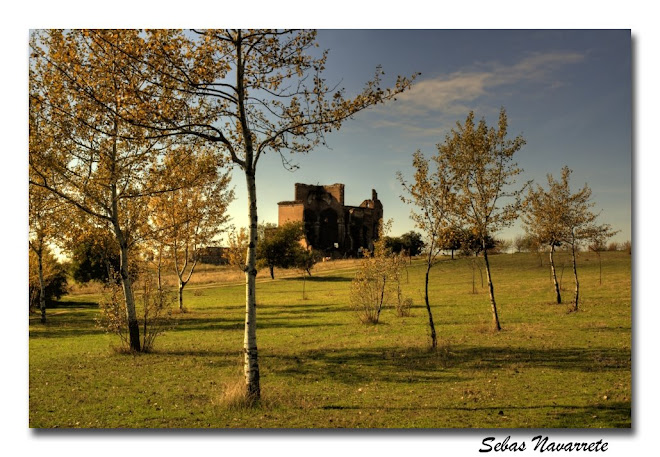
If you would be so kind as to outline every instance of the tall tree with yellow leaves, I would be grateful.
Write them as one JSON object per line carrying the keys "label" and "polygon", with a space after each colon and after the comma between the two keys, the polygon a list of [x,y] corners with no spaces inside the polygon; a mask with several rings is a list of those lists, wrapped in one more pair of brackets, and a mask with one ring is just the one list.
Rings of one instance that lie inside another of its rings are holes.
{"label": "tall tree with yellow leaves", "polygon": [[411,85],[411,78],[398,77],[392,89],[380,88],[382,72],[379,68],[373,80],[368,81],[363,91],[353,97],[346,97],[344,91],[328,85],[323,76],[327,61],[327,52],[316,52],[316,32],[304,30],[196,30],[189,33],[171,30],[148,31],[146,45],[153,92],[156,96],[151,104],[148,122],[138,115],[131,122],[151,128],[155,135],[187,135],[217,146],[244,175],[248,198],[249,236],[245,267],[246,294],[245,327],[243,347],[246,396],[253,400],[260,397],[256,312],[256,262],[258,223],[256,170],[261,157],[269,153],[279,156],[284,166],[293,168],[289,153],[309,153],[316,145],[325,144],[324,134],[340,128],[343,122],[365,109],[392,99]]}
{"label": "tall tree with yellow leaves", "polygon": [[70,208],[84,212],[95,224],[108,230],[115,238],[119,247],[121,279],[131,351],[141,351],[140,333],[129,265],[137,243],[144,236],[148,212],[147,202],[153,196],[188,186],[197,177],[182,173],[185,178],[171,187],[162,160],[165,151],[183,157],[196,153],[195,145],[186,139],[149,138],[145,129],[125,120],[145,115],[144,104],[151,86],[144,57],[146,48],[143,35],[137,30],[37,30],[32,33],[30,41],[30,118],[39,119],[39,142],[29,143],[30,186],[48,191],[68,204]]}

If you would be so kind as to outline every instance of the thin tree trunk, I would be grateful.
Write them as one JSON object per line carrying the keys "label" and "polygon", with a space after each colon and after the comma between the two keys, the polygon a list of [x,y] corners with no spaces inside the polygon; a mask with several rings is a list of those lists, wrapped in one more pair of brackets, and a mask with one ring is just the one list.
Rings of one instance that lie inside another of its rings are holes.
{"label": "thin tree trunk", "polygon": [[246,282],[246,309],[244,343],[244,371],[248,397],[260,398],[260,381],[258,361],[258,354],[256,332],[256,277],[257,273],[256,264],[257,230],[258,221],[257,210],[256,180],[253,172],[245,171],[248,191],[249,217],[250,221],[249,232],[249,241],[247,253],[245,274]]}
{"label": "thin tree trunk", "polygon": [[182,313],[184,309],[183,304],[183,290],[185,286],[185,283],[179,279],[178,292],[179,309]]}
{"label": "thin tree trunk", "polygon": [[[185,287],[190,280],[198,261],[199,260],[195,259],[189,271],[186,279],[184,280],[185,273],[188,263],[188,249],[186,245],[185,254],[185,260],[183,266],[180,271],[177,266],[178,264],[176,255],[175,253],[175,265],[178,278],[179,282],[178,290],[179,308],[181,312],[184,312],[183,299],[183,291]],[[174,247],[174,252],[176,253],[176,244]]]}
{"label": "thin tree trunk", "polygon": [[498,316],[496,303],[494,293],[494,289],[491,277],[490,268],[488,258],[487,251],[488,250],[484,249],[484,257],[486,268],[487,279],[492,310],[495,329],[500,332],[501,328]]}
{"label": "thin tree trunk", "polygon": [[162,294],[162,276],[161,272],[162,268],[162,247],[159,251],[157,267],[157,282],[158,292]]}
{"label": "thin tree trunk", "polygon": [[575,284],[575,293],[573,307],[573,311],[578,311],[579,295],[579,284],[577,272],[576,256],[575,247],[574,241],[572,245],[572,264],[574,276]]}
{"label": "thin tree trunk", "polygon": [[43,274],[43,250],[44,249],[40,248],[36,251],[38,260],[38,276],[40,287],[40,307],[41,317],[40,319],[41,323],[46,323],[46,301],[45,284]]}
{"label": "thin tree trunk", "polygon": [[559,284],[557,280],[556,271],[554,263],[554,256],[555,248],[554,244],[551,244],[551,248],[549,256],[549,260],[550,262],[552,279],[556,294],[556,298],[557,304],[561,304],[561,297]]}
{"label": "thin tree trunk", "polygon": [[124,240],[120,240],[120,274],[125,300],[128,325],[130,346],[131,350],[139,352],[141,350],[139,322],[137,318],[135,302],[132,285],[132,281],[129,274],[128,248]]}
{"label": "thin tree trunk", "polygon": [[249,232],[249,240],[246,258],[245,274],[246,282],[246,310],[244,340],[244,371],[246,386],[246,394],[249,399],[260,399],[260,379],[258,362],[256,310],[256,255],[258,236],[257,196],[256,187],[256,165],[258,158],[254,156],[254,150],[252,134],[247,118],[245,102],[244,76],[245,66],[243,58],[242,41],[242,32],[238,29],[234,42],[236,49],[236,83],[238,110],[237,114],[240,122],[242,139],[245,155],[242,166],[245,175],[248,194]]}
{"label": "thin tree trunk", "polygon": [[[120,223],[117,186],[116,181],[112,181],[110,186],[111,188],[111,218],[116,238],[120,248],[120,274],[125,300],[129,334],[130,349],[139,353],[141,349],[139,324],[136,313],[136,308],[131,279],[129,273],[129,263],[128,244],[126,234],[121,230]],[[113,129],[113,135],[110,166],[111,165],[110,175],[114,180],[116,169],[118,133],[118,120],[116,115],[114,120]]]}
{"label": "thin tree trunk", "polygon": [[[129,344],[132,351],[140,352],[141,348],[139,323],[137,317],[132,281],[129,272],[129,259],[128,246],[125,235],[120,228],[118,221],[118,211],[116,198],[113,198],[113,224],[116,238],[120,247],[120,277],[124,294],[129,335]],[[113,188],[113,196],[117,194]]]}
{"label": "thin tree trunk", "polygon": [[429,301],[428,287],[430,270],[431,268],[431,259],[428,259],[426,272],[425,279],[425,302],[428,314],[430,330],[432,342],[432,348],[435,349],[437,348],[437,337],[432,314]]}
{"label": "thin tree trunk", "polygon": [[383,280],[383,282],[381,291],[381,295],[379,305],[377,312],[376,319],[375,323],[377,324],[378,323],[380,314],[382,309],[384,298],[386,283],[386,278],[384,275]]}

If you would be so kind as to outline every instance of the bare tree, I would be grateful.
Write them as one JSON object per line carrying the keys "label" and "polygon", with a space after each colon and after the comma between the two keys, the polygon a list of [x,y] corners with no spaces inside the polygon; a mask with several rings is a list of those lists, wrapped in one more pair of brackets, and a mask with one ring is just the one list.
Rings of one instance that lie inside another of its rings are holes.
{"label": "bare tree", "polygon": [[512,244],[513,248],[516,253],[520,253],[524,251],[527,247],[526,245],[525,238],[523,235],[517,234],[514,238],[512,242]]}
{"label": "bare tree", "polygon": [[611,243],[606,246],[606,241],[617,233],[619,232],[611,230],[610,225],[605,225],[601,226],[595,227],[590,235],[590,243],[588,247],[591,251],[595,252],[598,258],[599,266],[599,285],[602,285],[602,263],[601,252],[606,250],[616,250],[611,248],[613,244],[616,245],[616,243]]}

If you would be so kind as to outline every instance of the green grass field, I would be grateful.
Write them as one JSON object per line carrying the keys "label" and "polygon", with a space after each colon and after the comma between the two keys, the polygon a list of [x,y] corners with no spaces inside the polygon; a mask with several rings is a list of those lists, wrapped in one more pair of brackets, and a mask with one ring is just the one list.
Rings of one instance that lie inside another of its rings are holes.
{"label": "green grass field", "polygon": [[[626,252],[604,252],[600,286],[598,260],[594,253],[580,253],[579,266],[582,299],[578,313],[568,313],[569,304],[553,305],[553,290],[545,257],[542,268],[535,254],[492,255],[493,278],[503,331],[492,333],[488,294],[476,271],[476,295],[473,291],[471,259],[443,260],[432,269],[430,298],[439,339],[438,351],[430,352],[427,316],[423,303],[424,262],[415,260],[404,275],[404,293],[415,301],[411,317],[399,318],[392,307],[384,310],[379,325],[363,325],[349,306],[349,290],[355,264],[344,262],[322,264],[306,282],[306,300],[302,296],[302,279],[298,276],[258,280],[258,339],[263,402],[255,408],[234,407],[222,399],[241,381],[245,286],[236,281],[190,285],[183,297],[189,312],[177,315],[178,325],[157,339],[154,353],[129,355],[114,350],[119,340],[96,327],[98,294],[70,295],[48,311],[48,323],[42,326],[37,317],[30,317],[29,374],[29,422],[31,427],[264,428],[493,428],[600,428],[631,427],[631,259]],[[558,262],[565,302],[570,302],[573,292],[572,274],[567,254],[560,254]]]}

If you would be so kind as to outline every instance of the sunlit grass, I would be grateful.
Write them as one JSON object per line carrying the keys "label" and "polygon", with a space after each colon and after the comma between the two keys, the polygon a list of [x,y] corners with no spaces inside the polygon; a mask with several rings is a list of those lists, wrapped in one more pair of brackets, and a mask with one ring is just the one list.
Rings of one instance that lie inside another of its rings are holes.
{"label": "sunlit grass", "polygon": [[404,294],[414,299],[411,317],[399,318],[392,307],[383,310],[379,325],[363,325],[349,306],[348,295],[355,265],[352,261],[320,263],[306,282],[304,300],[300,274],[280,271],[275,280],[260,276],[258,287],[258,339],[263,400],[251,408],[241,402],[240,391],[245,290],[241,278],[225,268],[203,268],[204,277],[187,287],[184,298],[188,313],[178,314],[176,327],[157,339],[153,354],[123,355],[113,349],[119,342],[95,326],[97,295],[65,296],[58,307],[48,310],[49,322],[44,326],[35,318],[30,320],[30,427],[332,427],[631,427],[631,275],[629,254],[603,252],[603,285],[599,285],[597,256],[582,252],[579,262],[582,300],[579,313],[567,313],[573,286],[568,257],[559,256],[559,264],[565,261],[562,282],[565,305],[555,305],[546,258],[542,268],[533,254],[498,255],[492,257],[493,275],[503,331],[493,332],[487,289],[481,286],[479,271],[475,270],[476,295],[473,290],[471,259],[444,260],[432,269],[430,296],[440,344],[436,352],[429,351],[428,321],[423,302],[424,262],[414,261],[404,276]]}

